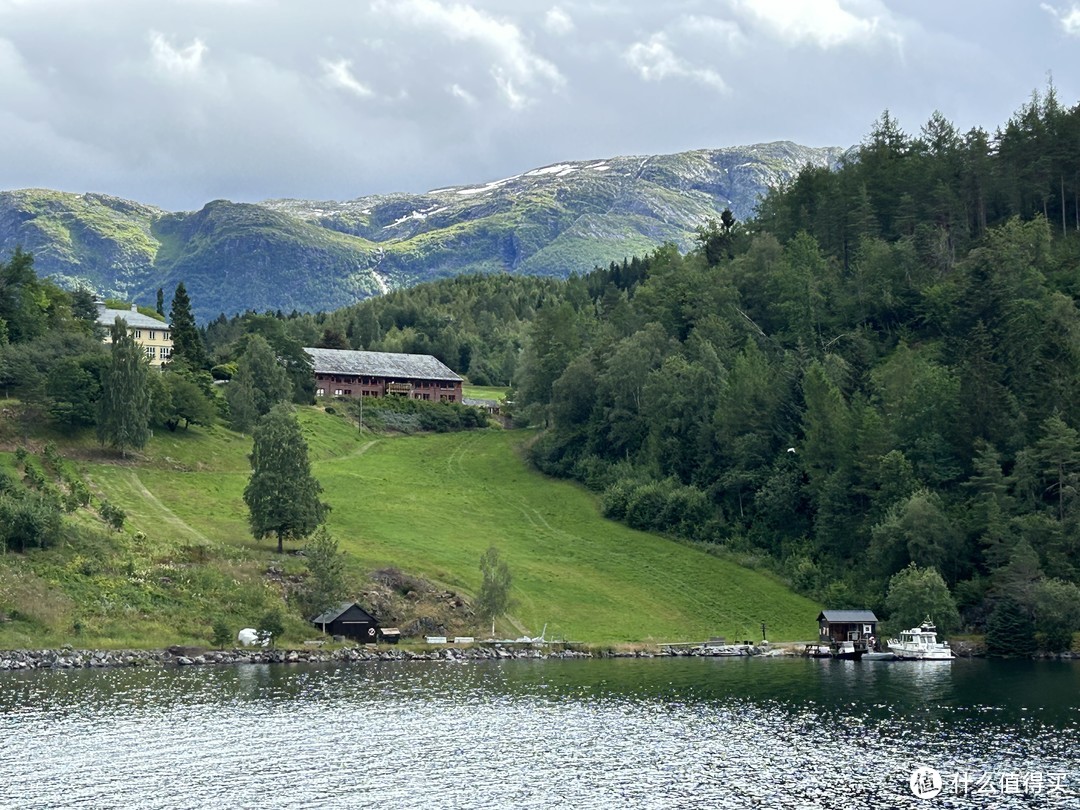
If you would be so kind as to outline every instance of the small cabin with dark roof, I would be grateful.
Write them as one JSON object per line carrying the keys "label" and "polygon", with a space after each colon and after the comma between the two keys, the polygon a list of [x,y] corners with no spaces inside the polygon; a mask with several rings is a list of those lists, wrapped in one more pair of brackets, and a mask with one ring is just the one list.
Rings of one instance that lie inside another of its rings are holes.
{"label": "small cabin with dark roof", "polygon": [[377,619],[354,602],[346,602],[315,617],[310,621],[325,633],[334,636],[341,636],[373,644],[378,638],[379,627]]}
{"label": "small cabin with dark roof", "polygon": [[878,620],[873,612],[868,610],[825,610],[819,614],[818,619],[820,640],[824,643],[850,641],[866,643],[869,638],[877,636],[877,628]]}

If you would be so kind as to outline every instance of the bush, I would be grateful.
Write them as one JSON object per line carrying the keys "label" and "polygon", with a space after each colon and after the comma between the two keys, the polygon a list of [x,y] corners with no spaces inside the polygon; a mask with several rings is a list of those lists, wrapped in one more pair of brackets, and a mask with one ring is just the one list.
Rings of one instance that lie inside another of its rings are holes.
{"label": "bush", "polygon": [[284,632],[284,622],[280,608],[273,608],[265,614],[259,621],[256,629],[261,643],[269,643],[271,647],[276,646],[276,641]]}
{"label": "bush", "polygon": [[0,498],[0,538],[5,548],[24,552],[29,548],[47,548],[59,541],[63,527],[62,516],[56,505],[45,497],[28,495],[20,497],[4,493]]}
{"label": "bush", "polygon": [[631,527],[643,530],[664,528],[663,519],[667,498],[667,494],[662,484],[651,482],[639,486],[634,489],[627,502],[625,517],[626,523]]}
{"label": "bush", "polygon": [[601,501],[602,513],[605,517],[615,520],[621,520],[625,517],[629,501],[637,485],[635,481],[623,480],[614,483],[604,492]]}
{"label": "bush", "polygon": [[212,628],[212,644],[219,649],[223,649],[232,643],[233,635],[229,625],[224,618],[219,618],[214,621]]}
{"label": "bush", "polygon": [[214,380],[225,381],[231,380],[237,374],[237,363],[232,362],[213,366],[211,370],[211,375]]}
{"label": "bush", "polygon": [[126,514],[123,509],[104,500],[99,507],[99,514],[109,527],[116,531],[120,531],[123,527],[126,518]]}

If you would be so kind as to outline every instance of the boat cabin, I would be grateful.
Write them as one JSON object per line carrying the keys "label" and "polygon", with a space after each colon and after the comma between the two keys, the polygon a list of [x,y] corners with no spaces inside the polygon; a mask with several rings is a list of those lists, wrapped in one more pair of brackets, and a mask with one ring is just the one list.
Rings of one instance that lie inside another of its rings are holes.
{"label": "boat cabin", "polygon": [[819,614],[818,618],[820,642],[826,644],[839,644],[843,642],[854,642],[855,648],[872,649],[876,641],[878,620],[873,612],[868,610],[825,610]]}

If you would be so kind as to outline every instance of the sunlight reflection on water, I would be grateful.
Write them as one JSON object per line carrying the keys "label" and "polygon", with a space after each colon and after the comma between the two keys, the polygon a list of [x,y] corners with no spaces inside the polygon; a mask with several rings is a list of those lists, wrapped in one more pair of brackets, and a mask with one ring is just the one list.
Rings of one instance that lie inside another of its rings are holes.
{"label": "sunlight reflection on water", "polygon": [[1062,797],[998,796],[994,801],[954,798],[942,807],[1080,807],[1078,667],[965,663],[922,665],[789,660],[620,660],[435,664],[379,664],[326,667],[247,666],[174,670],[13,673],[0,675],[0,806],[39,807],[540,807],[779,807],[784,808],[927,807],[908,788],[908,777],[919,764],[947,771],[1068,773],[1071,794]]}

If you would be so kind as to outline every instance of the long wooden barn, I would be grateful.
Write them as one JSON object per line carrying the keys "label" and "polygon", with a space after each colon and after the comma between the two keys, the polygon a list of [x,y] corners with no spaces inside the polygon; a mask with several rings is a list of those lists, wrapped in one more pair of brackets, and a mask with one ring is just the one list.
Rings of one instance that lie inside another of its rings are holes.
{"label": "long wooden barn", "polygon": [[409,398],[439,402],[462,402],[462,378],[433,356],[408,354],[312,348],[303,348],[313,361],[316,397],[369,397],[404,396]]}

